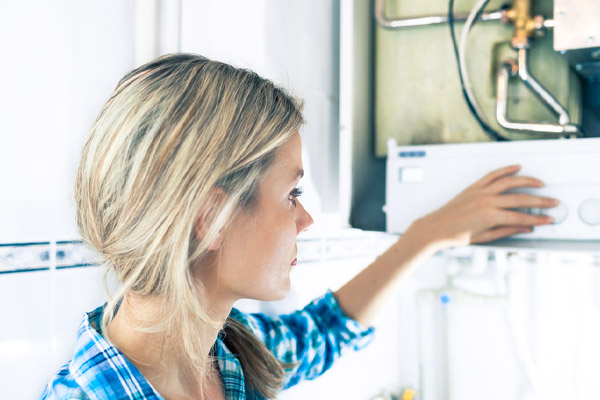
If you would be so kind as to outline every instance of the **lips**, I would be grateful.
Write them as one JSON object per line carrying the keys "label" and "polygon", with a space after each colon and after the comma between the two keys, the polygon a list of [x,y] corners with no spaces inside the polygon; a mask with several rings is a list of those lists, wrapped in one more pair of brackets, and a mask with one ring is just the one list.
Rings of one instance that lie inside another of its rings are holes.
{"label": "lips", "polygon": [[297,258],[296,258],[292,261],[291,265],[293,266],[297,264]]}

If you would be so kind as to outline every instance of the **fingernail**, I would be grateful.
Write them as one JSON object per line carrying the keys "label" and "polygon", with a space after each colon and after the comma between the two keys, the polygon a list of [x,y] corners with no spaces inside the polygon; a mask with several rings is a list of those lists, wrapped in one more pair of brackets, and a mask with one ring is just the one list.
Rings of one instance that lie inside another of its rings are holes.
{"label": "fingernail", "polygon": [[548,217],[547,215],[546,220],[548,223],[552,223],[554,222],[554,218],[549,216]]}
{"label": "fingernail", "polygon": [[557,205],[561,202],[557,199],[552,199],[550,200],[551,204],[556,205]]}
{"label": "fingernail", "polygon": [[520,231],[518,232],[525,233],[529,233],[533,230],[530,228],[522,228],[518,230]]}
{"label": "fingernail", "polygon": [[545,185],[543,181],[538,179],[539,180],[536,180],[537,185],[539,186],[543,186]]}

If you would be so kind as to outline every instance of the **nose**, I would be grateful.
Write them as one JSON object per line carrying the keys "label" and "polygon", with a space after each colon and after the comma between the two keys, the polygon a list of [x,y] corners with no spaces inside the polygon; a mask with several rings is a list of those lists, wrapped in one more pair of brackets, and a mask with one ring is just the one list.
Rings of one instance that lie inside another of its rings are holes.
{"label": "nose", "polygon": [[305,209],[301,203],[297,199],[297,211],[298,211],[296,219],[297,230],[297,234],[298,234],[304,231],[313,224],[314,221],[312,217]]}

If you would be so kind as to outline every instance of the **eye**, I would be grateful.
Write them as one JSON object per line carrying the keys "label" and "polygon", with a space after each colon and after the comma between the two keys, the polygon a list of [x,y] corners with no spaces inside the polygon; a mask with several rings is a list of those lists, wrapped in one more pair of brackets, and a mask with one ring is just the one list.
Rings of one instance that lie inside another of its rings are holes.
{"label": "eye", "polygon": [[296,188],[294,188],[290,193],[288,198],[294,206],[295,208],[297,205],[296,199],[303,193],[303,189],[298,187]]}

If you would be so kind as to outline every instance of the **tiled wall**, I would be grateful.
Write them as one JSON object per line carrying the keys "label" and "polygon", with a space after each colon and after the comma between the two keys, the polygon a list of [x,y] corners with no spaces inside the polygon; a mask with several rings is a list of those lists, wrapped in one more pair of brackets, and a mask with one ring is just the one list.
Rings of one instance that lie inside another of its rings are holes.
{"label": "tiled wall", "polygon": [[72,202],[73,179],[83,141],[100,109],[122,75],[134,66],[134,0],[110,0],[99,2],[29,0],[25,2],[0,2],[0,9],[0,66],[0,183],[2,187],[0,204],[0,399],[29,399],[38,397],[51,372],[70,358],[78,323],[82,313],[104,302],[102,273],[93,265],[96,261],[77,241]]}
{"label": "tiled wall", "polygon": [[103,274],[98,267],[79,267],[7,274],[0,275],[0,301],[2,301],[2,317],[0,321],[0,399],[31,399],[40,396],[44,386],[54,372],[72,356],[72,350],[75,342],[77,327],[84,312],[93,309],[104,301]]}

